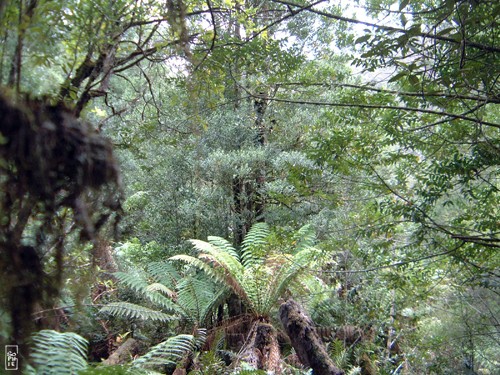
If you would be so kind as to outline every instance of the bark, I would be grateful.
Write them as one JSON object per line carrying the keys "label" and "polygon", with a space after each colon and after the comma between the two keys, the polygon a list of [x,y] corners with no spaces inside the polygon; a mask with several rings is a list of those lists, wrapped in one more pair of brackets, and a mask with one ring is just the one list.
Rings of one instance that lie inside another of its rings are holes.
{"label": "bark", "polygon": [[131,358],[138,352],[139,346],[139,342],[133,338],[129,338],[109,356],[109,358],[103,361],[104,364],[109,365],[114,365],[121,364],[129,362]]}
{"label": "bark", "polygon": [[242,352],[241,359],[256,369],[269,371],[275,374],[281,374],[281,358],[277,336],[277,332],[271,324],[260,321],[254,323],[248,335],[247,343],[241,352]]}
{"label": "bark", "polygon": [[19,4],[19,23],[18,28],[17,43],[15,49],[13,60],[8,80],[8,86],[13,87],[15,86],[16,91],[19,95],[20,91],[21,70],[22,64],[22,54],[24,46],[24,40],[25,34],[29,24],[30,24],[37,6],[37,0],[30,0],[27,5],[26,10],[23,9],[23,1],[21,0]]}
{"label": "bark", "polygon": [[313,323],[299,304],[292,300],[289,300],[280,306],[280,319],[291,342],[301,362],[306,366],[312,368],[315,375],[344,375],[343,371],[336,367],[329,355],[316,330]]}

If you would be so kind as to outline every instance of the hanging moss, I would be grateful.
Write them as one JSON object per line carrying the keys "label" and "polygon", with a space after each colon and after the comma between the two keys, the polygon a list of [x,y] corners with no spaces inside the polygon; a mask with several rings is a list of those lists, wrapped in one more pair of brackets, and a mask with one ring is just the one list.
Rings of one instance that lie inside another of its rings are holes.
{"label": "hanging moss", "polygon": [[[33,314],[43,303],[49,304],[58,294],[62,284],[64,243],[67,232],[64,221],[58,214],[64,208],[70,208],[73,213],[74,229],[80,229],[80,239],[95,239],[95,234],[114,211],[120,210],[121,193],[118,168],[113,155],[111,143],[88,124],[80,120],[68,109],[61,105],[52,105],[40,100],[27,99],[14,101],[0,94],[0,269],[4,270],[0,284],[8,301],[12,324],[11,341],[18,344],[25,365],[29,356],[27,339],[35,328]],[[28,247],[23,239],[28,232],[36,232],[36,237]],[[49,274],[43,267],[48,262],[47,254],[53,255],[53,268]],[[96,192],[91,199],[87,199],[91,191]]]}

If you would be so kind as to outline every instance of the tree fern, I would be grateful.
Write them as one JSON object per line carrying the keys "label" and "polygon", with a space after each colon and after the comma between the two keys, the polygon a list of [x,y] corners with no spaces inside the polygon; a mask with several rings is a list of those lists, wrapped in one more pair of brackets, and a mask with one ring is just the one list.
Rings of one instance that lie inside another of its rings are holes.
{"label": "tree fern", "polygon": [[32,336],[33,345],[31,357],[37,374],[55,375],[76,374],[87,367],[87,351],[88,343],[86,339],[73,332],[61,333],[51,330],[43,330],[36,333]]}
{"label": "tree fern", "polygon": [[160,311],[151,309],[146,307],[131,303],[125,302],[112,302],[101,308],[100,312],[109,314],[114,316],[128,318],[145,320],[166,322],[178,319],[178,317],[176,316],[166,314]]}
{"label": "tree fern", "polygon": [[217,237],[211,237],[209,242],[198,240],[190,240],[198,252],[198,257],[186,255],[178,255],[169,259],[174,260],[180,260],[201,270],[211,279],[228,287],[239,296],[251,311],[257,315],[268,315],[271,309],[276,306],[278,300],[300,275],[308,274],[310,267],[321,255],[320,251],[307,245],[314,242],[314,236],[310,228],[306,227],[301,229],[295,237],[300,239],[298,250],[293,254],[275,254],[269,247],[270,230],[266,223],[257,223],[250,230],[243,242],[241,260],[234,254],[231,246],[228,242]]}
{"label": "tree fern", "polygon": [[[185,258],[197,264],[206,272],[202,275],[181,277],[172,264],[163,262],[156,262],[149,265],[148,270],[144,277],[135,273],[117,272],[116,276],[119,282],[128,286],[138,294],[149,301],[148,306],[144,306],[127,302],[114,302],[102,307],[100,311],[118,317],[139,319],[153,321],[169,321],[181,318],[190,322],[195,326],[205,323],[210,315],[218,306],[222,298],[227,292],[227,288],[216,287],[213,281],[218,279],[208,275],[217,273],[220,280],[225,280],[225,273],[222,268],[217,272],[205,263],[196,258],[187,256],[179,256]],[[167,287],[163,282],[167,283],[172,287]],[[225,242],[216,240],[221,244]],[[232,255],[226,255],[232,259]],[[148,284],[147,280],[152,282]]]}

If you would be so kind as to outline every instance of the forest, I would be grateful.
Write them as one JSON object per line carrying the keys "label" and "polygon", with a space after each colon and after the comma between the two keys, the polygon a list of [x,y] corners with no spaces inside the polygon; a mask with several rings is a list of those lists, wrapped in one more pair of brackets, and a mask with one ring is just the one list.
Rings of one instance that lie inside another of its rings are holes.
{"label": "forest", "polygon": [[249,374],[332,375],[499,375],[500,362],[500,2],[490,0],[0,0],[0,374],[163,374],[184,375]]}

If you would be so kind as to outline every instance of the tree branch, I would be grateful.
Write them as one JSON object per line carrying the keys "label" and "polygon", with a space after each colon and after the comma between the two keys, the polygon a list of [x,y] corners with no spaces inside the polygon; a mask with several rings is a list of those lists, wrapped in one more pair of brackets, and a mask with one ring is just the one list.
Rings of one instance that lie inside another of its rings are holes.
{"label": "tree branch", "polygon": [[[270,0],[273,2],[306,10],[324,17],[350,23],[363,25],[375,28],[381,30],[395,32],[403,34],[407,33],[408,30],[390,26],[382,25],[341,16],[326,12],[310,8],[310,5],[305,5],[299,4],[286,0]],[[462,42],[466,46],[492,53],[500,53],[500,47],[486,45],[466,40],[463,41],[440,35],[424,32],[412,34],[413,37],[420,37],[443,41],[460,46]]]}
{"label": "tree branch", "polygon": [[[483,121],[479,119],[470,117],[463,115],[446,112],[425,108],[420,108],[403,106],[375,104],[351,103],[330,102],[316,101],[285,99],[273,97],[275,98],[267,98],[271,101],[293,104],[312,105],[316,106],[337,107],[359,108],[374,109],[384,109],[405,111],[412,112],[434,114],[434,115],[451,117],[450,121],[457,119],[468,121],[486,126],[489,126],[500,129],[500,124],[487,121]],[[259,96],[253,93],[252,97],[256,98]]]}

